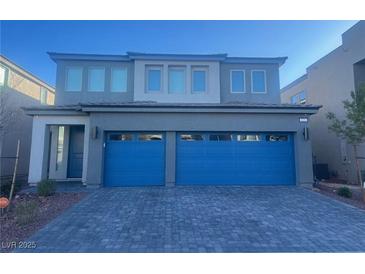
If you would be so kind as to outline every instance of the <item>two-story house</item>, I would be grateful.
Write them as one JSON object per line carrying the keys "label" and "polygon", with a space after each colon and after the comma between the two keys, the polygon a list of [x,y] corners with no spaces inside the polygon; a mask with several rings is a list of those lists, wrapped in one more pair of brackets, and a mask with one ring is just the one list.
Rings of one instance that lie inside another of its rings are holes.
{"label": "two-story house", "polygon": [[32,129],[32,118],[24,113],[22,107],[35,107],[43,105],[54,105],[55,93],[55,89],[28,71],[18,65],[4,56],[0,54],[0,184],[8,182],[13,176],[18,139],[20,143],[19,158],[17,170],[17,181],[27,181],[30,156]]}
{"label": "two-story house", "polygon": [[56,107],[27,108],[28,114],[33,116],[33,128],[29,183],[34,184],[45,178],[60,180],[80,180],[88,186],[207,185],[291,185],[313,182],[311,144],[307,129],[308,119],[318,111],[318,106],[280,104],[279,68],[287,58],[253,58],[229,57],[225,54],[201,55],[128,53],[124,55],[104,55],[48,53],[57,64]]}
{"label": "two-story house", "polygon": [[[306,74],[291,83],[282,89],[281,98],[283,103],[302,104],[300,103],[315,104],[319,104],[323,106],[310,122],[311,133],[313,148],[313,152],[317,163],[327,165],[331,176],[345,180],[350,183],[357,183],[356,161],[352,145],[337,136],[327,128],[330,123],[326,116],[327,112],[333,112],[341,119],[345,119],[345,111],[343,107],[343,101],[351,99],[351,91],[355,91],[359,89],[361,85],[365,85],[365,21],[360,21],[348,30],[342,36],[342,44],[331,52],[307,68]],[[365,176],[365,143],[358,146],[358,154],[361,170]],[[318,176],[323,176],[322,172],[318,172]]]}

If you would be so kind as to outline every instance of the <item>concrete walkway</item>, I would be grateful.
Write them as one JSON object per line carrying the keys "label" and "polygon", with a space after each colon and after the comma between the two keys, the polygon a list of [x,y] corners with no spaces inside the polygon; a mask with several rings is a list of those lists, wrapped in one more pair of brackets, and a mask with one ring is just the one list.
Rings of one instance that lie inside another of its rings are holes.
{"label": "concrete walkway", "polygon": [[97,190],[36,233],[29,241],[35,241],[37,248],[30,250],[16,250],[26,252],[349,252],[365,252],[365,212],[305,189],[297,187],[152,187],[130,188],[105,188]]}

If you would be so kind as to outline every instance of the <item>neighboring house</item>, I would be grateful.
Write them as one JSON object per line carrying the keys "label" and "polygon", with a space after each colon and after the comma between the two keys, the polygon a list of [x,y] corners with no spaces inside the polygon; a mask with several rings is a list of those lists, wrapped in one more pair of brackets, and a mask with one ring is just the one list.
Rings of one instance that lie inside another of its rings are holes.
{"label": "neighboring house", "polygon": [[34,107],[42,105],[54,105],[55,92],[53,88],[33,75],[6,58],[0,55],[0,111],[1,115],[0,120],[0,176],[1,180],[7,180],[13,174],[16,152],[17,140],[20,140],[20,147],[19,162],[17,176],[18,179],[27,178],[30,156],[30,150],[32,130],[32,118],[25,114],[22,107]]}
{"label": "neighboring house", "polygon": [[29,183],[34,184],[45,178],[61,180],[80,180],[89,187],[110,186],[186,185],[291,185],[313,182],[311,142],[305,133],[309,116],[317,112],[319,106],[280,104],[279,68],[287,58],[253,58],[229,57],[225,54],[201,55],[129,53],[125,55],[104,55],[48,53],[57,64],[56,106],[48,107],[28,108],[27,113],[33,116],[33,131]]}
{"label": "neighboring house", "polygon": [[[365,21],[360,21],[342,35],[342,45],[307,68],[307,73],[287,86],[282,89],[281,96],[283,103],[289,103],[300,104],[302,103],[323,105],[318,114],[311,119],[310,125],[313,148],[314,155],[317,163],[328,164],[330,172],[333,176],[337,176],[350,182],[356,183],[356,178],[355,161],[352,146],[339,138],[332,132],[328,130],[329,122],[325,115],[329,112],[333,112],[341,119],[345,118],[345,114],[342,101],[350,98],[350,92],[358,88],[361,84],[365,84]],[[359,156],[365,157],[365,143],[359,147]],[[365,171],[365,160],[361,160],[361,168]]]}

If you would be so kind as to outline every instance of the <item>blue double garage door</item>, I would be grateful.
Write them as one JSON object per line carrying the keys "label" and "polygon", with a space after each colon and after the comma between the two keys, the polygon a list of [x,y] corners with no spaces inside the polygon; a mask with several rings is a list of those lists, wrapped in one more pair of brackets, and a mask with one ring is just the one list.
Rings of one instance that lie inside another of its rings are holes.
{"label": "blue double garage door", "polygon": [[[175,177],[176,185],[290,185],[295,184],[295,172],[293,135],[289,133],[257,133],[237,132],[233,133],[219,132],[178,132],[176,136]],[[138,186],[165,185],[165,173],[166,137],[164,133],[151,133],[133,132],[131,133],[110,133],[107,137],[104,170],[104,186]]]}

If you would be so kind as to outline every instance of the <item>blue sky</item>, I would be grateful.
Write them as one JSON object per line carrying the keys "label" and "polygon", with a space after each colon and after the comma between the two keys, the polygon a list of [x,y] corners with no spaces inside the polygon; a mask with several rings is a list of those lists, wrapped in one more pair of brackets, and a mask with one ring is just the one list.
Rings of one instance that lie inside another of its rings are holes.
{"label": "blue sky", "polygon": [[0,33],[1,37],[0,46],[1,53],[16,63],[50,84],[55,85],[56,67],[45,52],[49,51],[78,53],[123,54],[127,51],[135,51],[157,53],[227,53],[231,56],[258,57],[267,57],[288,56],[288,60],[281,69],[281,83],[282,87],[304,74],[306,67],[331,51],[341,44],[341,34],[357,22],[355,21],[1,21]]}

